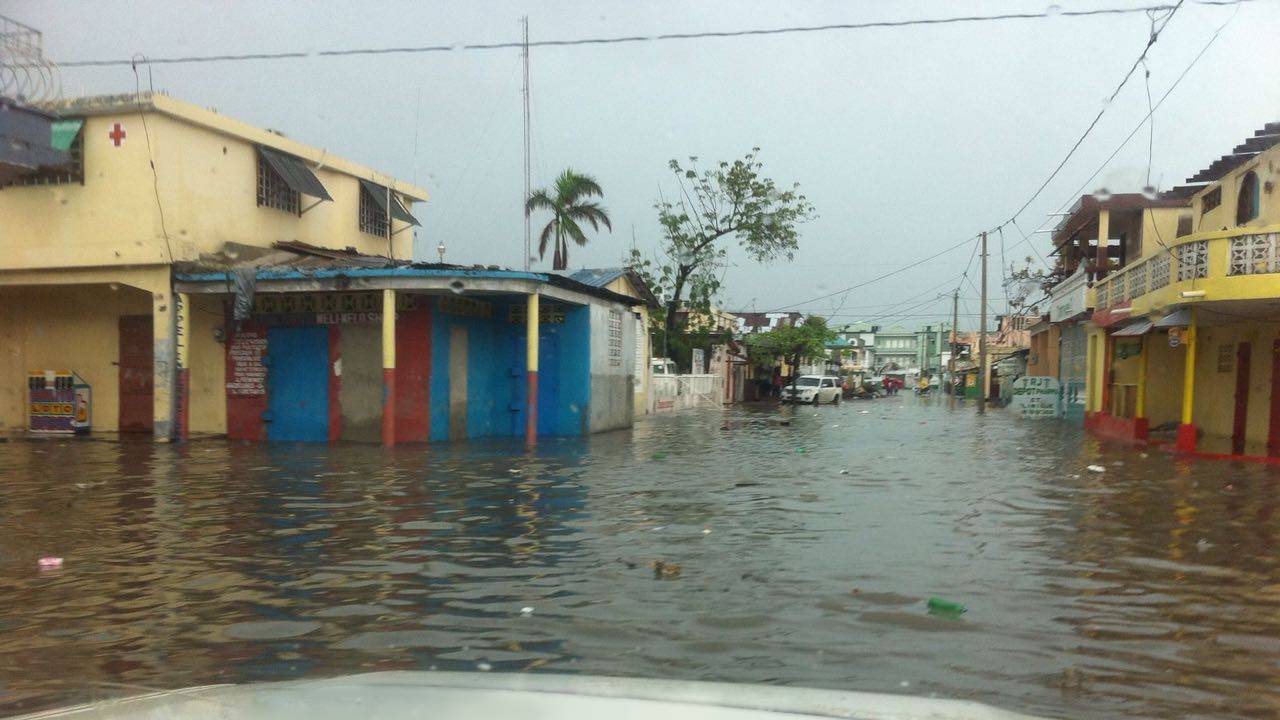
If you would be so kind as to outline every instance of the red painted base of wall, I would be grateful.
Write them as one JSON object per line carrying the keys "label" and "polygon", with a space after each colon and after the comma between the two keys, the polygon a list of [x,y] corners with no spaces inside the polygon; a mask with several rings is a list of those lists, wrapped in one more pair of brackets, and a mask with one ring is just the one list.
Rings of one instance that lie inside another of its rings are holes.
{"label": "red painted base of wall", "polygon": [[1136,442],[1143,442],[1147,440],[1148,434],[1148,420],[1144,418],[1117,418],[1105,413],[1085,413],[1085,428],[1100,436],[1112,439]]}
{"label": "red painted base of wall", "polygon": [[1197,441],[1197,427],[1193,424],[1180,424],[1177,430],[1176,441],[1175,447],[1178,452],[1190,453],[1195,452]]}
{"label": "red painted base of wall", "polygon": [[536,445],[538,417],[538,371],[527,371],[527,377],[526,420],[525,439],[528,446]]}
{"label": "red painted base of wall", "polygon": [[396,419],[395,415],[396,401],[396,368],[383,368],[383,375],[384,390],[383,395],[382,418],[382,442],[384,446],[390,447],[396,444]]}

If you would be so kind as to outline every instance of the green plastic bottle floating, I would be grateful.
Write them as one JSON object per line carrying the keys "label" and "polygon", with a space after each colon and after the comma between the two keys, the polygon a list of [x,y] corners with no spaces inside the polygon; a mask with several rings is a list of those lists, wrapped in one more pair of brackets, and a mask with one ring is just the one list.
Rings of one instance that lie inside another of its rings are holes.
{"label": "green plastic bottle floating", "polygon": [[931,597],[927,602],[927,606],[930,613],[951,616],[957,616],[966,612],[968,607],[960,603],[936,597]]}

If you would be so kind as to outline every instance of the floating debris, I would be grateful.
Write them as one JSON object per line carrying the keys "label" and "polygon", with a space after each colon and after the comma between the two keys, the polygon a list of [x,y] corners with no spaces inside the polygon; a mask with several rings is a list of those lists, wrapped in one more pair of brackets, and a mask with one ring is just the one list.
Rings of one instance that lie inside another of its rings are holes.
{"label": "floating debris", "polygon": [[669,453],[660,451],[652,454],[652,459],[658,460],[665,459]]}
{"label": "floating debris", "polygon": [[840,471],[841,476],[842,475],[849,475],[850,471],[846,469]]}
{"label": "floating debris", "polygon": [[703,535],[707,535],[711,534],[712,530],[709,528],[703,528],[702,531],[701,531]]}
{"label": "floating debris", "polygon": [[930,597],[927,602],[928,612],[932,614],[948,617],[957,617],[967,611],[967,607],[960,603],[936,597]]}
{"label": "floating debris", "polygon": [[46,556],[38,559],[38,566],[43,569],[52,569],[61,568],[63,565],[63,557]]}
{"label": "floating debris", "polygon": [[534,612],[534,608],[530,606],[525,606],[520,609],[520,614],[526,617],[531,616]]}
{"label": "floating debris", "polygon": [[1089,465],[1086,469],[1091,472],[1098,473],[1104,473],[1106,470],[1105,466],[1099,465]]}
{"label": "floating debris", "polygon": [[483,671],[488,671],[492,670],[492,666],[490,663],[483,661],[479,661],[476,666],[478,670]]}
{"label": "floating debris", "polygon": [[806,449],[803,447],[797,447],[795,451],[797,453],[802,453],[800,454],[806,453]]}
{"label": "floating debris", "polygon": [[668,579],[680,576],[682,569],[680,565],[659,560],[651,564],[654,571],[654,579]]}

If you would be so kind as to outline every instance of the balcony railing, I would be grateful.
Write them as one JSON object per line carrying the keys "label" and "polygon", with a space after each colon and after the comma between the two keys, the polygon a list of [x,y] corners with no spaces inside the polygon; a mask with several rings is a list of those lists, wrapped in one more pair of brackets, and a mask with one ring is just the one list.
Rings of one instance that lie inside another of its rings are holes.
{"label": "balcony railing", "polygon": [[1094,284],[1095,308],[1102,309],[1140,299],[1162,290],[1172,284],[1210,278],[1270,274],[1280,274],[1280,232],[1273,227],[1262,230],[1241,228],[1233,231],[1205,233],[1180,239],[1176,244],[1111,274]]}

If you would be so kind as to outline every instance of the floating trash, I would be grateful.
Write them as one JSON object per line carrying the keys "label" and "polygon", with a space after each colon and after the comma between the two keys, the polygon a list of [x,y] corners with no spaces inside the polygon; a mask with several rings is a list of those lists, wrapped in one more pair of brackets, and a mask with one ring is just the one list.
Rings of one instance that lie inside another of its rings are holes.
{"label": "floating trash", "polygon": [[534,612],[534,608],[530,606],[525,606],[520,609],[520,614],[526,617],[531,616]]}
{"label": "floating trash", "polygon": [[712,530],[709,528],[704,528],[703,527],[702,532],[703,535],[707,535],[711,534]]}
{"label": "floating trash", "polygon": [[48,569],[61,568],[63,565],[63,558],[61,557],[46,556],[38,559],[38,566],[43,569]]}
{"label": "floating trash", "polygon": [[928,598],[927,605],[929,613],[946,617],[957,617],[968,611],[967,607],[960,603],[936,597]]}
{"label": "floating trash", "polygon": [[1105,466],[1099,465],[1089,465],[1086,469],[1091,472],[1098,473],[1104,473],[1106,470]]}
{"label": "floating trash", "polygon": [[840,473],[842,475],[849,475],[850,473],[850,471],[846,469],[845,470],[841,470]]}
{"label": "floating trash", "polygon": [[663,452],[655,452],[651,457],[656,460],[664,459],[668,456],[668,452]]}
{"label": "floating trash", "polygon": [[802,447],[797,447],[795,451],[797,453],[806,453],[806,449]]}

